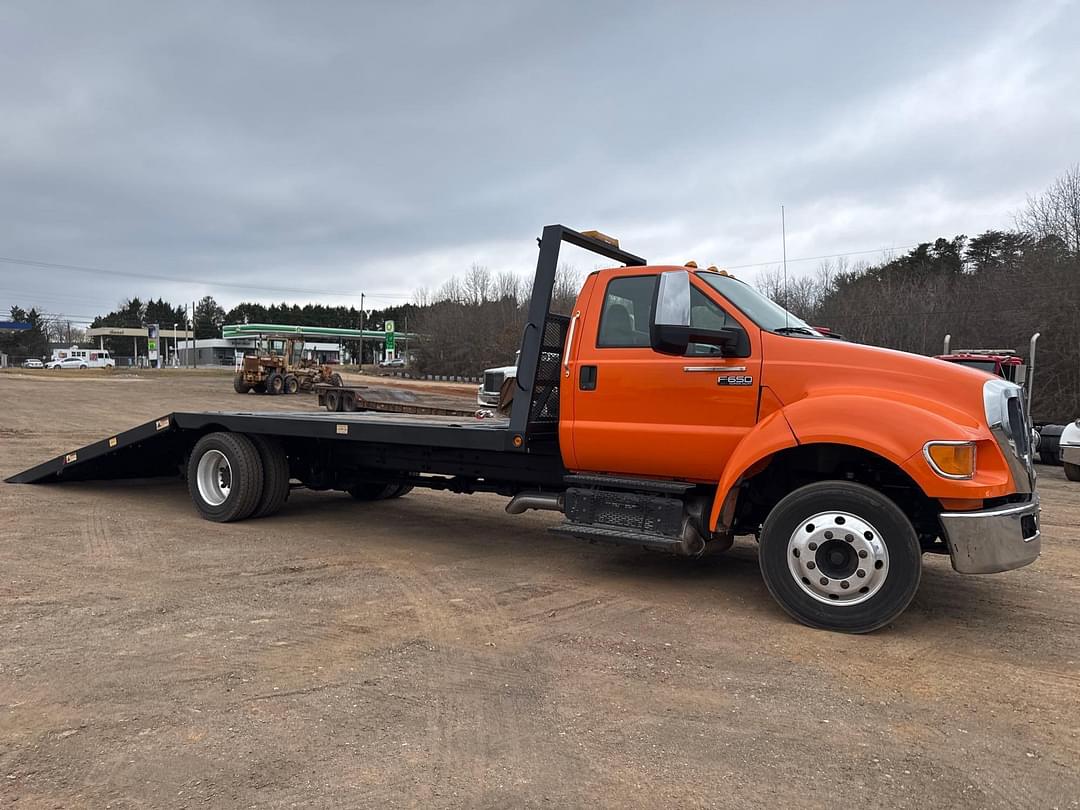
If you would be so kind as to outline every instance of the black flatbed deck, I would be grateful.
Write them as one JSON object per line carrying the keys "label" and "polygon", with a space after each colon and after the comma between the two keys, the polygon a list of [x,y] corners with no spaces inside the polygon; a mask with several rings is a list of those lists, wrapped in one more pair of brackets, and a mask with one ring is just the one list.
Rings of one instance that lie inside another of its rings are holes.
{"label": "black flatbed deck", "polygon": [[212,430],[226,430],[295,438],[474,451],[502,452],[514,446],[507,419],[466,419],[444,416],[370,412],[338,413],[300,412],[208,411],[204,412],[173,412],[114,435],[62,454],[6,479],[7,483],[45,483],[64,480],[172,475],[177,471],[165,460],[191,446],[197,436]]}

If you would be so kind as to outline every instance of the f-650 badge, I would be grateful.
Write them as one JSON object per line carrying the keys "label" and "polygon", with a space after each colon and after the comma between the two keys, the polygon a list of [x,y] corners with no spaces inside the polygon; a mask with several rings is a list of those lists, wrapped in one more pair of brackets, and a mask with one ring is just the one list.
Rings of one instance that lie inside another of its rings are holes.
{"label": "f-650 badge", "polygon": [[721,386],[751,386],[753,383],[753,375],[733,374],[731,375],[722,375],[717,378],[717,384]]}

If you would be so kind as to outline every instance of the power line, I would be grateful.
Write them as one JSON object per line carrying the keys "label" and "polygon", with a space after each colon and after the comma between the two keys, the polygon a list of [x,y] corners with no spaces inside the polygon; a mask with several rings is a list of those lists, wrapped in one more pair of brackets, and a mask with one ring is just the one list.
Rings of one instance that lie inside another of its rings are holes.
{"label": "power line", "polygon": [[[333,295],[359,298],[359,294],[353,291],[333,290],[321,290],[304,288],[276,287],[263,284],[249,284],[185,277],[181,278],[148,273],[141,273],[84,266],[45,262],[34,260],[0,256],[0,262],[22,266],[123,277],[158,280],[175,284],[200,284],[211,287],[222,287],[315,295]],[[410,295],[386,293],[364,293],[367,297],[387,299],[409,299]]]}
{"label": "power line", "polygon": [[[853,251],[798,258],[786,258],[787,263],[795,263],[876,253],[884,253],[891,251],[913,249],[924,243],[916,243],[907,245],[897,245],[879,248]],[[784,259],[778,259],[770,261],[733,265],[724,265],[724,269],[743,269],[776,265],[781,265]]]}

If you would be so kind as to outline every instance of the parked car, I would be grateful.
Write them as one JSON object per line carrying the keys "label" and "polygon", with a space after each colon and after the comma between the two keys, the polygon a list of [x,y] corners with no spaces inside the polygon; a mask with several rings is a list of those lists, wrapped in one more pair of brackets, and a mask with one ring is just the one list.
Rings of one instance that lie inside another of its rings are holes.
{"label": "parked car", "polygon": [[40,369],[44,367],[43,363],[40,359],[34,358],[29,358],[22,363],[22,368],[33,369]]}
{"label": "parked car", "polygon": [[404,358],[394,358],[389,360],[384,360],[379,363],[380,368],[406,368],[406,362]]}
{"label": "parked car", "polygon": [[86,359],[81,357],[68,357],[51,361],[44,367],[51,369],[61,369],[78,368],[85,369],[89,367]]}

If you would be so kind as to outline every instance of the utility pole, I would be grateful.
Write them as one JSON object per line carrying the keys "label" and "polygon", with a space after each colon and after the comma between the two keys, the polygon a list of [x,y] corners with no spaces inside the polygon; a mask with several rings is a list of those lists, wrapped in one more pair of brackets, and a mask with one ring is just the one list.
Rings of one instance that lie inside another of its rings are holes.
{"label": "utility pole", "polygon": [[197,337],[196,322],[196,303],[193,299],[192,306],[192,353],[193,369],[197,369],[197,354],[196,341]]}
{"label": "utility pole", "polygon": [[362,292],[361,297],[361,326],[360,349],[360,355],[359,369],[362,374],[364,347],[364,336],[365,320],[366,316],[364,306],[365,295]]}

